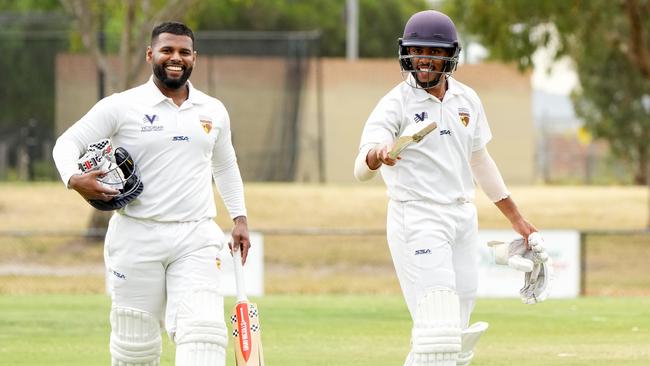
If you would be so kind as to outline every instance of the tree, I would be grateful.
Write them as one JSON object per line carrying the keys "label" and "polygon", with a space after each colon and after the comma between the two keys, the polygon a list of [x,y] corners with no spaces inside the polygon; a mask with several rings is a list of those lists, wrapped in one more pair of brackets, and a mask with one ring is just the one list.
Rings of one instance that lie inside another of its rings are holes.
{"label": "tree", "polygon": [[514,0],[457,0],[445,2],[445,9],[456,22],[461,30],[470,33],[489,49],[491,58],[517,63],[522,70],[533,67],[533,53],[541,47],[549,47],[556,50],[555,58],[567,56],[575,63],[581,87],[572,96],[578,115],[585,120],[586,127],[595,137],[608,140],[614,154],[631,164],[635,171],[635,182],[642,185],[648,182],[648,165],[650,161],[650,149],[647,145],[650,140],[650,32],[650,1],[646,0],[536,1]]}
{"label": "tree", "polygon": [[[345,0],[225,0],[219,1],[201,0],[192,10],[191,18],[195,20],[197,30],[230,30],[281,31],[318,30],[322,31],[321,46],[321,54],[330,57],[340,57],[345,55],[346,28]],[[397,53],[397,38],[401,36],[405,22],[415,12],[427,8],[427,0],[359,0],[359,53],[361,57],[395,57]]]}
{"label": "tree", "polygon": [[[96,0],[60,0],[65,9],[75,20],[75,28],[85,49],[89,51],[99,67],[106,75],[112,90],[120,91],[131,87],[144,67],[144,49],[148,43],[148,38],[154,25],[162,21],[171,20],[182,20],[184,14],[197,0],[132,0],[118,1]],[[98,35],[105,30],[109,36],[119,36],[119,45],[117,50],[120,65],[116,66],[109,62],[108,53],[101,46]],[[106,23],[106,30],[102,29]]]}

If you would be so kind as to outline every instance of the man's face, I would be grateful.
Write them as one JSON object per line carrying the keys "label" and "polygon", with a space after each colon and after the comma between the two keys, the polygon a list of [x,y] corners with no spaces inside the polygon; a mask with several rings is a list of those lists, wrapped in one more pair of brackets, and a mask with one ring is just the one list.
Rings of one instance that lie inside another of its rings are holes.
{"label": "man's face", "polygon": [[191,74],[196,58],[196,53],[193,49],[193,43],[190,37],[183,35],[177,35],[169,33],[161,33],[153,42],[151,46],[147,49],[146,59],[152,66],[154,75],[166,88],[173,89],[177,89],[184,86]]}
{"label": "man's face", "polygon": [[438,77],[443,70],[445,60],[438,58],[431,58],[426,56],[445,57],[449,57],[449,50],[444,48],[430,47],[408,47],[408,54],[413,57],[411,60],[413,67],[416,71],[416,74],[419,81],[424,83],[432,81]]}

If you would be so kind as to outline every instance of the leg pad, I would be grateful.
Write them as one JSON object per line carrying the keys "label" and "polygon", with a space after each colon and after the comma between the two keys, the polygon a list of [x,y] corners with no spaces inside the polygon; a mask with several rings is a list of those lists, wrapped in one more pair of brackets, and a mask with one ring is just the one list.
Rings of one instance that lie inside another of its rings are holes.
{"label": "leg pad", "polygon": [[113,366],[155,366],[159,365],[160,357],[162,350],[162,344],[160,322],[149,313],[135,309],[115,307],[111,310],[110,319],[112,330],[110,338],[110,350]]}
{"label": "leg pad", "polygon": [[197,288],[189,291],[180,304],[177,315],[177,327],[174,336],[174,340],[177,345],[176,354],[176,366],[225,366],[225,351],[227,344],[227,330],[223,313],[224,309],[222,296],[215,290],[211,288]]}
{"label": "leg pad", "polygon": [[418,301],[414,326],[412,332],[412,350],[407,360],[407,365],[418,366],[456,366],[458,354],[461,350],[460,308],[458,295],[451,289],[438,287],[431,290]]}

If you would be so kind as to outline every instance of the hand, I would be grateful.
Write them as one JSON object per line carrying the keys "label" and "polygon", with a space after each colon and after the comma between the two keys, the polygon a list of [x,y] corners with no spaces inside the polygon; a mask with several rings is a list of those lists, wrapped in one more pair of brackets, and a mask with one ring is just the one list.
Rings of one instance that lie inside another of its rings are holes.
{"label": "hand", "polygon": [[109,201],[120,192],[118,190],[107,187],[99,182],[98,179],[104,176],[107,172],[100,170],[93,170],[95,171],[90,171],[84,174],[76,174],[71,177],[68,183],[68,186],[78,192],[85,200],[98,200]]}
{"label": "hand", "polygon": [[232,240],[229,244],[231,251],[241,250],[242,260],[242,264],[245,264],[247,257],[249,249],[251,246],[246,216],[238,216],[233,220],[235,225],[232,230]]}
{"label": "hand", "polygon": [[529,240],[529,236],[538,231],[535,227],[524,218],[520,218],[520,219],[512,222],[512,226],[515,231],[523,237],[526,248],[530,249]]}
{"label": "hand", "polygon": [[376,170],[383,164],[391,166],[395,165],[397,161],[401,159],[399,156],[395,159],[391,158],[388,153],[392,148],[393,143],[383,143],[385,144],[380,144],[373,148],[369,151],[366,158],[366,162],[368,166],[371,170]]}

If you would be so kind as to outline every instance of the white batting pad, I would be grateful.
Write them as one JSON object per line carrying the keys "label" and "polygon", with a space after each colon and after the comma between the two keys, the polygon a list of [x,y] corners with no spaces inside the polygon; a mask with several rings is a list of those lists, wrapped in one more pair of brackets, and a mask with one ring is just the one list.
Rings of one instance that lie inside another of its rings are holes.
{"label": "white batting pad", "polygon": [[177,326],[174,336],[174,340],[177,345],[175,366],[225,366],[225,351],[227,344],[227,330],[224,320],[224,311],[223,298],[215,288],[197,288],[189,291],[180,304],[177,315]]}
{"label": "white batting pad", "polygon": [[488,322],[477,322],[468,328],[462,331],[461,337],[462,339],[462,344],[461,351],[458,358],[457,366],[469,366],[474,356],[473,350],[481,336],[488,328]]}
{"label": "white batting pad", "polygon": [[155,366],[159,365],[162,346],[160,323],[149,313],[135,309],[115,307],[111,310],[110,319],[112,330],[110,338],[110,351],[112,359],[112,366]]}
{"label": "white batting pad", "polygon": [[414,325],[412,332],[412,350],[406,364],[410,366],[455,366],[461,346],[460,310],[459,299],[455,291],[445,288],[435,288],[418,300]]}

